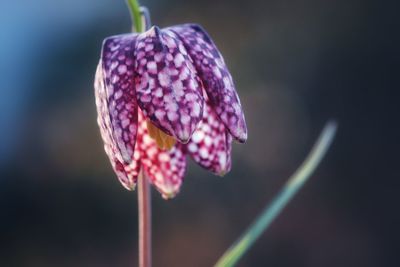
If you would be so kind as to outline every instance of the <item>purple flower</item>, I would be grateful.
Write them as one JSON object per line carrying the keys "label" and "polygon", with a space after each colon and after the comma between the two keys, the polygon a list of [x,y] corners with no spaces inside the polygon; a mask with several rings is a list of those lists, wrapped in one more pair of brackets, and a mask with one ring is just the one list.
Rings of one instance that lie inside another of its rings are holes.
{"label": "purple flower", "polygon": [[134,189],[139,172],[141,168],[164,198],[171,198],[178,193],[184,176],[187,153],[203,167],[219,175],[223,175],[230,170],[231,164],[230,158],[232,137],[241,143],[247,140],[247,129],[241,105],[230,74],[220,53],[208,35],[200,26],[193,24],[184,24],[161,29],[155,26],[143,33],[135,33],[113,36],[105,39],[96,74],[95,89],[98,120],[106,152],[121,183],[128,189]]}

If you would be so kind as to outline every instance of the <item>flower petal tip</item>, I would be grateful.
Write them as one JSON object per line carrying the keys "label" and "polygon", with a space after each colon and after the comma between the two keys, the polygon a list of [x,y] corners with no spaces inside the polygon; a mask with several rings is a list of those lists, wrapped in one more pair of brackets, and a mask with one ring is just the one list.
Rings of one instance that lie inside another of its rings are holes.
{"label": "flower petal tip", "polygon": [[248,136],[247,131],[241,131],[237,136],[236,140],[240,143],[245,143],[247,140]]}
{"label": "flower petal tip", "polygon": [[154,25],[155,26],[153,26],[148,30],[146,30],[148,31],[141,33],[147,37],[158,37],[160,35],[160,31],[159,27]]}
{"label": "flower petal tip", "polygon": [[156,188],[160,193],[163,199],[168,200],[172,199],[180,192],[181,182],[175,185],[173,184],[166,183],[162,185],[158,184],[158,187],[156,184]]}
{"label": "flower petal tip", "polygon": [[162,198],[165,200],[170,200],[174,198],[177,194],[177,192],[172,192],[170,193],[165,193],[161,194]]}
{"label": "flower petal tip", "polygon": [[177,139],[178,139],[180,143],[185,144],[186,144],[190,141],[191,137],[191,135],[187,132],[181,132],[177,134]]}
{"label": "flower petal tip", "polygon": [[221,177],[224,177],[229,171],[224,170],[220,172],[217,174],[217,175]]}
{"label": "flower petal tip", "polygon": [[170,200],[176,197],[180,190],[181,183],[177,184],[179,185],[165,184],[161,187],[159,186],[157,187],[156,185],[156,188],[160,193],[163,199],[166,200]]}
{"label": "flower petal tip", "polygon": [[221,164],[221,168],[219,170],[218,168],[216,172],[215,172],[217,176],[223,177],[230,172],[231,168],[231,163],[227,161],[225,164]]}
{"label": "flower petal tip", "polygon": [[129,191],[134,191],[136,188],[136,184],[128,184],[130,185],[122,183],[121,183],[125,189],[127,189]]}

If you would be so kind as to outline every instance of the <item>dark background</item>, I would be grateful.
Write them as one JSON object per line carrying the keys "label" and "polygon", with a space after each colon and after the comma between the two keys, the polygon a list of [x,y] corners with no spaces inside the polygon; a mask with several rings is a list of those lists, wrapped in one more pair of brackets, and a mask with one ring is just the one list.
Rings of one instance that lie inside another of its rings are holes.
{"label": "dark background", "polygon": [[[313,177],[283,213],[241,261],[239,266],[366,266],[399,266],[399,240],[399,127],[399,5],[394,2],[345,0],[263,1],[171,1],[141,0],[151,10],[153,22],[161,27],[188,22],[198,22],[206,28],[224,55],[235,80],[245,112],[249,130],[249,139],[246,144],[233,146],[233,170],[223,178],[216,177],[191,162],[181,193],[172,201],[164,201],[153,189],[154,225],[154,266],[211,266],[248,225],[274,195],[305,157],[326,121],[334,117],[339,123],[339,132],[331,150]],[[97,126],[93,89],[93,81],[102,41],[107,36],[129,31],[130,19],[124,1],[100,0],[44,0],[28,1],[0,1],[0,266],[137,266],[137,212],[136,192],[127,192],[118,182],[105,155]]]}

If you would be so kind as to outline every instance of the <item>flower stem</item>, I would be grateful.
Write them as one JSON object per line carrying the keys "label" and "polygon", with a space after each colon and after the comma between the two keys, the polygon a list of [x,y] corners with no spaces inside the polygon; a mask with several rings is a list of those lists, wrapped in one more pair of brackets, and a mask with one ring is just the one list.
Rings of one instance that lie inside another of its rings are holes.
{"label": "flower stem", "polygon": [[138,242],[139,250],[139,267],[150,267],[152,263],[151,262],[151,214],[151,196],[150,185],[148,180],[145,176],[142,169],[139,175],[138,180],[138,204],[139,226],[139,244]]}
{"label": "flower stem", "polygon": [[238,240],[226,251],[216,264],[215,267],[228,267],[236,265],[239,260],[249,249],[260,236],[267,229],[280,213],[283,209],[309,178],[315,170],[328,150],[332,142],[336,132],[337,126],[336,122],[332,121],[327,123],[314,146],[307,157],[302,164],[292,176],[291,176],[282,189],[269,205],[267,205],[260,215]]}
{"label": "flower stem", "polygon": [[141,13],[140,6],[137,0],[126,0],[129,8],[133,25],[132,30],[137,32],[141,32],[143,31],[142,26],[142,18]]}
{"label": "flower stem", "polygon": [[[142,169],[139,174],[138,179],[138,206],[139,236],[138,245],[139,249],[138,253],[139,255],[139,267],[151,267],[152,263],[152,256],[151,237],[152,233],[151,206],[151,191],[149,182]],[[131,15],[133,25],[131,30],[134,32],[143,32],[149,29],[151,25],[149,11],[144,7],[140,6],[137,0],[127,0],[127,2]]]}

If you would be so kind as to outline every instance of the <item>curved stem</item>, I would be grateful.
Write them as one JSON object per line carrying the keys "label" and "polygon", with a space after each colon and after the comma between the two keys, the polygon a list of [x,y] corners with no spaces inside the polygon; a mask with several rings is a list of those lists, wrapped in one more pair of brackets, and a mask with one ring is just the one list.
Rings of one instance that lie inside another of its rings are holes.
{"label": "curved stem", "polygon": [[151,26],[151,22],[150,13],[147,7],[141,6],[140,8],[141,16],[143,31],[145,31],[149,30]]}
{"label": "curved stem", "polygon": [[260,236],[267,229],[280,213],[283,209],[309,178],[315,170],[328,150],[332,142],[336,132],[337,126],[336,122],[330,121],[332,122],[327,123],[314,146],[307,157],[295,173],[291,176],[282,189],[269,205],[267,205],[260,215],[238,240],[226,251],[216,264],[215,267],[227,267],[234,266],[239,260],[249,249]]}
{"label": "curved stem", "polygon": [[142,26],[142,18],[141,13],[140,6],[137,0],[126,0],[129,8],[133,25],[132,30],[137,32],[141,32],[143,31]]}
{"label": "curved stem", "polygon": [[138,204],[139,226],[139,267],[150,267],[152,263],[151,262],[151,214],[151,196],[150,185],[148,180],[145,176],[142,169],[139,175],[138,180]]}

